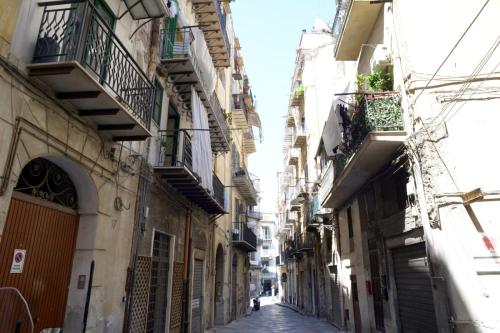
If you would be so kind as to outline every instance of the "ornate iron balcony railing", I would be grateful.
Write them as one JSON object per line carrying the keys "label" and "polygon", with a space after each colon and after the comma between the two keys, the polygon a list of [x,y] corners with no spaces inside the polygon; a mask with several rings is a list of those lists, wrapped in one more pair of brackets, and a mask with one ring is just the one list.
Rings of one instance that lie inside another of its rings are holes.
{"label": "ornate iron balcony railing", "polygon": [[177,167],[182,166],[186,167],[190,170],[192,170],[193,155],[192,150],[191,136],[189,134],[186,130],[163,130],[159,132],[161,145],[159,151],[158,166]]}
{"label": "ornate iron balcony railing", "polygon": [[333,38],[335,47],[334,48],[336,53],[339,43],[340,37],[344,29],[347,18],[351,4],[353,0],[341,0],[337,7],[336,13],[332,27]]}
{"label": "ornate iron balcony railing", "polygon": [[242,241],[248,243],[251,247],[256,248],[257,244],[257,237],[253,231],[249,228],[248,227],[245,222],[233,222],[232,240],[235,241]]}
{"label": "ornate iron balcony railing", "polygon": [[213,175],[213,189],[214,193],[213,195],[217,202],[223,207],[224,207],[224,197],[225,187],[218,177],[214,174]]}
{"label": "ornate iron balcony railing", "polygon": [[54,1],[53,3],[43,2],[44,9],[37,40],[34,58],[34,63],[59,62],[66,62],[75,61],[81,64],[100,84],[114,92],[122,102],[128,106],[134,116],[148,129],[153,106],[154,86],[108,24],[100,15],[94,6],[90,1]]}
{"label": "ornate iron balcony railing", "polygon": [[344,105],[339,106],[342,119],[343,136],[343,142],[340,147],[341,153],[336,155],[334,161],[336,175],[341,171],[348,161],[356,152],[368,133],[375,131],[403,131],[404,127],[403,118],[399,95],[392,93],[381,93],[379,94],[362,94],[352,115],[348,115],[348,109]]}

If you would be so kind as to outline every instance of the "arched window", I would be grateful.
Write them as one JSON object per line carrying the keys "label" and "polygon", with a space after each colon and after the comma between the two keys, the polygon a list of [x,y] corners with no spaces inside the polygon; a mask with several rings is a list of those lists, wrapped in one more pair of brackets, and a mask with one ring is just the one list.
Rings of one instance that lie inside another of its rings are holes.
{"label": "arched window", "polygon": [[78,201],[77,192],[73,183],[65,171],[47,159],[41,158],[36,158],[28,163],[23,169],[19,177],[18,182],[14,190],[23,193],[52,202],[73,209],[77,209]]}

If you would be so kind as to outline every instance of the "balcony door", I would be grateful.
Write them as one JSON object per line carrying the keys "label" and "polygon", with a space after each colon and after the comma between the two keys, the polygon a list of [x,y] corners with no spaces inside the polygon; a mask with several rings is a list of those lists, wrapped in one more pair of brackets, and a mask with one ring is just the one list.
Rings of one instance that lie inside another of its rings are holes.
{"label": "balcony door", "polygon": [[179,130],[180,117],[176,110],[174,106],[170,102],[168,110],[167,131],[166,137],[165,135],[162,143],[164,151],[164,166],[178,166],[177,159],[178,152]]}
{"label": "balcony door", "polygon": [[117,86],[113,74],[115,71],[109,67],[119,67],[118,60],[112,53],[113,45],[113,35],[116,22],[116,18],[112,11],[103,0],[95,0],[90,19],[89,30],[85,54],[85,61],[87,65],[98,77],[98,81],[102,84],[106,83],[110,86]]}

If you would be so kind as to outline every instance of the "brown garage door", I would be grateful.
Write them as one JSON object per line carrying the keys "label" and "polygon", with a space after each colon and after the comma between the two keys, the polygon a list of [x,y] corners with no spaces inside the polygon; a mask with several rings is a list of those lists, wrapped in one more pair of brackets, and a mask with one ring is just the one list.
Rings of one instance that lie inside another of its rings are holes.
{"label": "brown garage door", "polygon": [[[63,327],[67,295],[78,224],[78,216],[71,210],[15,192],[12,198],[0,245],[0,286],[8,286],[18,288],[27,300],[35,322],[35,333],[47,327]],[[0,309],[0,332],[11,332],[10,327],[3,327],[21,314],[9,310],[9,304],[1,304]],[[21,273],[11,273],[13,257],[15,249],[26,250],[25,260],[23,269]]]}

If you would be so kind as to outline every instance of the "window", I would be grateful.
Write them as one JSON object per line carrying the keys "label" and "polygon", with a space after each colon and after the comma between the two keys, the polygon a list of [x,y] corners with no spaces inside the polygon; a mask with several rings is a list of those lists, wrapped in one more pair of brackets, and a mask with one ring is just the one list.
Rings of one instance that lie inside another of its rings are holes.
{"label": "window", "polygon": [[269,227],[263,227],[263,237],[266,241],[267,240],[271,239],[271,235]]}
{"label": "window", "polygon": [[163,94],[163,88],[158,80],[155,79],[155,100],[153,113],[153,117],[152,117],[155,124],[160,125],[161,115],[162,104]]}
{"label": "window", "polygon": [[261,265],[264,267],[269,267],[269,260],[261,260]]}
{"label": "window", "polygon": [[269,246],[267,245],[263,245],[263,249],[265,250],[269,249]]}

